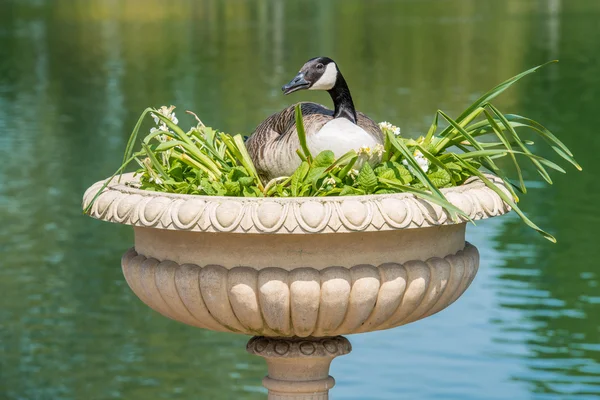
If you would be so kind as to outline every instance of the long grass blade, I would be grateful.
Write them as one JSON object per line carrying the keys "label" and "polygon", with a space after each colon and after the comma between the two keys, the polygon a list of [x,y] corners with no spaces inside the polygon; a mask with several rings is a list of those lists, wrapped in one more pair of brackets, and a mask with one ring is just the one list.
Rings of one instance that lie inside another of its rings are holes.
{"label": "long grass blade", "polygon": [[498,194],[500,198],[510,206],[521,218],[523,222],[546,238],[548,240],[556,244],[556,239],[550,234],[541,229],[522,212],[514,201],[504,192],[496,185],[488,179],[485,175],[462,160],[458,157],[455,159],[462,164],[464,168],[468,170],[474,175],[480,178],[486,186]]}
{"label": "long grass blade", "polygon": [[517,122],[522,124],[522,126],[526,126],[539,133],[542,137],[553,149],[560,156],[581,171],[582,170],[581,166],[577,163],[568,147],[555,136],[546,128],[537,122],[522,116],[512,114],[504,115],[509,122]]}
{"label": "long grass blade", "polygon": [[[498,118],[505,127],[509,133],[513,136],[513,139],[522,150],[525,154],[532,155],[532,152],[523,144],[515,130],[510,124],[506,118],[496,107],[491,104],[486,105]],[[547,171],[537,159],[530,158],[531,162],[535,165],[538,171],[544,180],[550,184],[553,183]]]}
{"label": "long grass blade", "polygon": [[[494,132],[498,138],[503,144],[506,149],[513,150],[510,142],[493,118],[491,114],[486,110],[483,111]],[[514,166],[517,173],[520,188],[522,193],[526,193],[526,188],[520,166],[516,159],[515,155],[511,152],[509,154]]]}
{"label": "long grass blade", "polygon": [[468,152],[468,153],[457,154],[457,156],[463,159],[467,159],[483,157],[490,156],[497,156],[499,155],[504,156],[508,154],[515,155],[521,155],[538,161],[557,171],[563,173],[567,173],[563,168],[551,161],[540,156],[533,154],[529,154],[522,152],[514,150],[502,149],[487,149],[485,150]]}
{"label": "long grass blade", "polygon": [[301,104],[297,104],[295,107],[295,119],[296,127],[300,144],[306,158],[310,164],[313,158],[307,145],[306,135],[304,126],[302,113],[301,108]]}
{"label": "long grass blade", "polygon": [[357,157],[357,154],[355,150],[351,150],[346,153],[337,159],[329,166],[327,168],[325,171],[326,173],[329,172],[339,165],[343,165],[351,160],[356,157]]}
{"label": "long grass blade", "polygon": [[105,180],[104,183],[87,205],[84,209],[83,213],[87,214],[97,199],[100,195],[112,181],[116,176],[121,174],[129,164],[131,162],[141,155],[144,155],[144,152],[137,152],[123,162],[123,163],[112,176]]}
{"label": "long grass blade", "polygon": [[194,144],[192,140],[181,128],[168,118],[163,115],[158,111],[154,110],[152,114],[159,119],[181,140],[188,144],[193,146]]}
{"label": "long grass blade", "polygon": [[[388,132],[389,139],[392,146],[396,148],[402,155],[407,161],[409,165],[413,168],[413,172],[417,177],[421,183],[437,197],[438,197],[440,201],[448,202],[448,201],[443,194],[435,185],[423,171],[406,146],[403,141],[391,136],[393,133]],[[456,212],[449,208],[450,216],[454,221],[456,217]]]}
{"label": "long grass blade", "polygon": [[[557,60],[553,60],[525,71],[501,83],[483,95],[464,111],[456,120],[459,123],[476,109],[496,97],[522,78],[535,72],[546,65],[557,62]],[[446,136],[452,129],[451,127],[447,127],[439,136]]]}
{"label": "long grass blade", "polygon": [[[521,191],[520,187],[512,182],[508,177],[493,161],[495,159],[506,156],[506,151],[503,152],[495,155],[491,155],[486,157],[479,160],[484,167],[497,176],[504,182],[506,187],[509,191],[517,203],[520,200],[515,190]],[[465,154],[471,153],[473,152],[458,143],[457,147],[465,152]],[[446,153],[451,159],[457,156],[455,153]]]}
{"label": "long grass blade", "polygon": [[436,112],[434,119],[432,122],[432,124],[429,129],[424,141],[425,146],[429,146],[437,130],[439,117],[439,113]]}
{"label": "long grass blade", "polygon": [[249,172],[255,177],[257,184],[258,188],[262,191],[264,191],[264,188],[249,154],[246,147],[242,136],[238,134],[233,137],[234,142],[237,146],[238,151],[241,156],[241,160],[240,160],[248,172]]}
{"label": "long grass blade", "polygon": [[346,177],[353,167],[358,159],[358,156],[356,155],[346,164],[338,174],[338,178],[343,180]]}
{"label": "long grass blade", "polygon": [[409,193],[415,194],[416,196],[429,201],[440,206],[445,209],[451,214],[457,214],[462,216],[468,220],[473,222],[469,215],[468,215],[462,210],[454,205],[444,198],[441,198],[426,191],[417,189],[410,186],[403,185],[398,183],[398,181],[383,178],[379,178],[379,181],[384,184],[393,189],[398,190]]}
{"label": "long grass blade", "polygon": [[160,175],[162,178],[165,186],[170,187],[170,185],[167,185],[166,182],[169,178],[168,174],[166,173],[161,164],[156,157],[150,146],[145,143],[142,143],[142,147],[145,151],[145,155],[149,158],[152,165]]}
{"label": "long grass blade", "polygon": [[217,179],[211,170],[210,170],[204,165],[192,158],[186,153],[182,153],[177,151],[172,150],[171,156],[179,160],[193,168],[198,169],[204,172],[213,180],[217,180]]}
{"label": "long grass blade", "polygon": [[[130,159],[133,153],[133,148],[137,139],[138,132],[145,117],[148,113],[154,111],[153,109],[149,107],[144,110],[138,120],[128,140],[124,154],[122,166],[126,164],[126,160]],[[121,177],[120,175],[118,181],[120,182]]]}
{"label": "long grass blade", "polygon": [[453,186],[457,185],[455,179],[454,181],[453,175],[446,165],[443,163],[436,157],[422,146],[417,144],[416,147],[423,155],[426,158],[434,165],[441,169],[447,171],[450,176],[451,181]]}

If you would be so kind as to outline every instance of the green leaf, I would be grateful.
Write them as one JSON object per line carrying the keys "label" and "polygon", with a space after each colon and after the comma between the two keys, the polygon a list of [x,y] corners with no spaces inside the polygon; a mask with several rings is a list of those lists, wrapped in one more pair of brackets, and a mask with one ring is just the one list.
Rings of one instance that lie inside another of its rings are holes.
{"label": "green leaf", "polygon": [[244,197],[264,197],[262,190],[255,186],[250,186],[248,187],[244,187],[242,191]]}
{"label": "green leaf", "polygon": [[330,167],[335,161],[335,156],[333,152],[329,150],[325,150],[318,154],[315,158],[313,162],[313,166],[316,167]]}
{"label": "green leaf", "polygon": [[91,208],[97,199],[116,176],[122,173],[128,165],[138,157],[145,154],[142,152],[138,152],[133,154],[130,158],[126,159],[124,163],[117,170],[112,176],[105,180],[103,184],[91,200],[86,206],[84,203],[84,208],[83,213],[88,214]]}
{"label": "green leaf", "polygon": [[348,174],[352,169],[358,159],[358,155],[354,155],[351,159],[340,171],[337,175],[339,179],[345,179]]}
{"label": "green leaf", "polygon": [[316,182],[325,172],[326,168],[324,167],[311,167],[305,179],[305,182],[310,183]]}
{"label": "green leaf", "polygon": [[349,169],[353,166],[356,161],[357,157],[358,158],[357,154],[355,150],[351,150],[346,153],[334,161],[331,165],[327,167],[326,172],[330,172],[332,170],[337,166],[350,165]]}
{"label": "green leaf", "polygon": [[433,139],[434,135],[437,130],[439,113],[436,113],[433,121],[431,125],[424,141],[425,145],[429,145]]}
{"label": "green leaf", "polygon": [[393,189],[379,189],[373,194],[393,194],[398,193],[398,191]]}
{"label": "green leaf", "polygon": [[[516,132],[504,115],[494,106],[492,104],[488,104],[488,106],[492,111],[499,119],[506,129],[510,132],[517,144],[522,150],[525,154],[532,155],[531,151],[522,143]],[[545,181],[546,180],[549,184],[553,183],[548,173],[538,160],[530,158],[531,162],[535,165],[538,171]]]}
{"label": "green leaf", "polygon": [[[505,173],[496,165],[490,156],[482,155],[482,163],[484,163],[485,167],[497,175],[505,182],[508,189],[516,200],[518,198],[512,187],[512,184],[509,180]],[[484,150],[476,139],[471,136],[466,130],[455,121],[440,110],[440,114],[455,128],[459,135],[462,135],[476,150],[484,151]],[[462,149],[465,147],[458,144],[456,146]],[[517,137],[516,140],[520,140]]]}
{"label": "green leaf", "polygon": [[[511,147],[510,141],[505,135],[488,110],[484,110],[484,113],[493,130],[496,135],[500,140],[506,149],[512,150],[512,145]],[[526,193],[526,188],[522,174],[521,169],[518,163],[514,154],[510,153],[510,157],[517,172],[518,177],[519,181],[519,186],[522,193]],[[512,193],[514,198],[516,198],[516,193]]]}
{"label": "green leaf", "polygon": [[457,163],[452,162],[448,162],[446,163],[445,164],[447,169],[452,170],[450,171],[455,171],[459,172],[462,171],[463,168]]}
{"label": "green leaf", "polygon": [[144,150],[146,155],[150,160],[153,166],[162,178],[164,182],[165,181],[169,180],[169,176],[164,170],[160,162],[159,162],[151,148],[147,144],[143,143],[142,142],[142,146]]}
{"label": "green leaf", "polygon": [[238,134],[233,137],[233,140],[237,147],[238,151],[241,155],[241,159],[239,160],[249,173],[255,177],[257,184],[259,189],[263,189],[262,184],[254,165],[245,145],[244,141],[242,136]]}
{"label": "green leaf", "polygon": [[[463,112],[456,120],[459,124],[466,117],[483,104],[488,102],[503,92],[523,77],[535,72],[546,65],[557,62],[557,60],[553,60],[525,71],[503,82],[484,94]],[[450,125],[439,135],[443,137],[448,134],[452,129]]]}
{"label": "green leaf", "polygon": [[234,182],[228,181],[223,183],[226,190],[226,195],[229,196],[240,196],[241,192],[241,186],[239,182]]}
{"label": "green leaf", "polygon": [[365,191],[368,194],[373,193],[377,187],[378,181],[377,177],[374,172],[372,168],[368,162],[365,162],[360,171],[358,176],[356,180],[358,187]]}
{"label": "green leaf", "polygon": [[[442,193],[431,181],[423,171],[411,153],[402,140],[396,140],[396,138],[390,136],[390,140],[392,144],[402,155],[412,167],[416,176],[425,187],[432,192],[432,196],[437,198],[439,202],[450,204]],[[456,213],[452,207],[448,208],[451,219],[456,220]]]}
{"label": "green leaf", "polygon": [[411,183],[414,179],[413,175],[410,172],[405,166],[396,162],[393,162],[392,167],[396,174],[396,178],[400,180],[404,185]]}
{"label": "green leaf", "polygon": [[[152,108],[146,108],[142,113],[137,122],[128,140],[124,154],[121,171],[120,174],[121,174],[125,167],[132,160],[133,148],[135,144],[136,139],[143,120],[148,113],[154,111]],[[118,182],[120,182],[120,175]]]}
{"label": "green leaf", "polygon": [[356,188],[347,185],[342,188],[342,190],[339,195],[341,196],[356,195],[364,195],[365,191],[361,189]]}
{"label": "green leaf", "polygon": [[[249,177],[247,172],[245,168],[241,166],[234,166],[227,175],[229,179],[233,181],[237,181],[242,178]],[[252,181],[253,179],[254,178],[250,177]]]}
{"label": "green leaf", "polygon": [[388,186],[401,192],[406,192],[414,194],[418,197],[431,202],[440,206],[444,208],[448,211],[451,216],[457,214],[462,216],[472,222],[471,218],[463,211],[454,205],[444,198],[442,198],[424,190],[420,190],[410,186],[400,185],[395,181],[384,179],[380,179],[380,181]]}
{"label": "green leaf", "polygon": [[417,144],[416,147],[431,164],[436,166],[440,169],[442,170],[446,170],[447,173],[448,171],[448,176],[453,185],[456,185],[456,182],[454,182],[450,173],[451,172],[447,170],[445,165],[435,156],[422,146]]}
{"label": "green leaf", "polygon": [[438,187],[444,187],[448,186],[451,182],[451,177],[450,173],[445,170],[441,169],[439,169],[435,171],[428,174],[428,176],[433,183]]}
{"label": "green leaf", "polygon": [[[551,235],[540,228],[530,220],[526,216],[519,208],[510,196],[507,196],[499,187],[484,176],[481,172],[476,169],[471,167],[468,163],[463,163],[464,167],[470,171],[474,175],[479,177],[483,181],[486,186],[498,194],[502,200],[508,204],[521,218],[527,225],[538,232],[547,239],[552,242],[556,244],[556,239]],[[457,157],[457,161],[461,159]]]}
{"label": "green leaf", "polygon": [[293,174],[291,180],[291,193],[294,197],[298,196],[301,186],[305,179],[310,167],[306,161],[303,161]]}
{"label": "green leaf", "polygon": [[250,186],[256,183],[255,179],[252,177],[241,177],[236,181],[239,182],[242,186],[246,187]]}
{"label": "green leaf", "polygon": [[377,170],[375,171],[377,175],[379,178],[392,179],[396,179],[396,173],[393,169],[389,168],[384,168],[386,169],[383,169],[378,172]]}
{"label": "green leaf", "polygon": [[217,196],[224,196],[226,193],[227,192],[225,187],[221,182],[215,181],[216,182],[212,182],[212,186]]}
{"label": "green leaf", "polygon": [[504,156],[508,154],[516,154],[525,156],[533,160],[539,161],[541,163],[557,171],[563,173],[567,173],[563,168],[551,161],[540,156],[530,153],[526,153],[518,151],[513,150],[501,149],[486,149],[488,150],[474,151],[456,155],[462,159],[477,158],[487,156],[495,156],[497,155]]}
{"label": "green leaf", "polygon": [[176,163],[178,164],[172,166],[168,171],[168,175],[173,178],[177,181],[182,181],[184,178],[183,173],[183,169],[180,163]]}
{"label": "green leaf", "polygon": [[553,150],[563,158],[575,166],[578,170],[582,170],[581,166],[576,162],[571,152],[566,145],[565,145],[547,129],[536,121],[518,115],[510,114],[504,115],[508,121],[521,123],[539,133],[545,141],[549,143]]}
{"label": "green leaf", "polygon": [[298,135],[299,141],[303,152],[306,159],[310,164],[312,160],[312,156],[309,149],[307,145],[306,135],[303,120],[302,112],[300,102],[295,107],[295,116],[296,128]]}
{"label": "green leaf", "polygon": [[254,178],[256,181],[257,185],[260,190],[264,190],[264,187],[259,177],[251,158],[248,153],[242,136],[238,134],[233,137],[229,135],[225,134],[220,134],[220,139],[224,142],[228,149],[237,160]]}

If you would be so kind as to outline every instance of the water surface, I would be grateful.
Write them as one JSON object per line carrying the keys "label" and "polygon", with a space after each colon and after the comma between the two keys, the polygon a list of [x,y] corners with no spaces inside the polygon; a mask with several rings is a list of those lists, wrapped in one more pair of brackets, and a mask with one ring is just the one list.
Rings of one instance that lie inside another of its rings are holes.
{"label": "water surface", "polygon": [[[120,255],[132,244],[132,229],[89,219],[80,213],[80,196],[90,184],[112,173],[119,164],[129,132],[144,107],[176,104],[181,123],[193,123],[182,110],[195,110],[206,123],[226,131],[248,133],[265,117],[295,101],[306,100],[330,103],[327,94],[300,92],[284,98],[279,88],[292,77],[306,59],[320,54],[334,57],[347,78],[358,108],[377,120],[389,120],[400,126],[404,135],[415,136],[426,131],[436,108],[455,116],[485,90],[520,71],[554,58],[562,61],[525,80],[496,100],[498,108],[541,120],[571,147],[586,172],[554,175],[555,185],[549,188],[530,167],[525,171],[532,188],[521,203],[531,217],[560,240],[554,246],[520,223],[514,215],[482,222],[468,230],[468,239],[480,249],[482,260],[479,274],[468,292],[446,311],[418,323],[388,331],[350,336],[355,351],[333,362],[332,373],[337,379],[333,399],[597,399],[600,395],[600,312],[598,214],[598,107],[596,98],[600,90],[600,4],[597,0],[415,1],[276,1],[92,0],[20,1],[0,0],[0,398],[13,400],[152,399],[263,399],[260,379],[267,372],[262,360],[245,353],[247,337],[199,330],[166,319],[143,305],[129,290],[119,268]],[[551,157],[551,152],[540,143],[536,151]]]}

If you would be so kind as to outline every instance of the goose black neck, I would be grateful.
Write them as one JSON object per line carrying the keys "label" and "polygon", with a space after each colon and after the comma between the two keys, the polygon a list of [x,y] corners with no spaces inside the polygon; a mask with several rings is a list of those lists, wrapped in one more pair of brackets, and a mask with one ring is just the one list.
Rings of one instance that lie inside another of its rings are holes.
{"label": "goose black neck", "polygon": [[328,91],[331,97],[335,107],[334,114],[334,118],[346,118],[356,125],[357,121],[356,112],[350,92],[345,80],[339,71],[338,73],[335,86]]}

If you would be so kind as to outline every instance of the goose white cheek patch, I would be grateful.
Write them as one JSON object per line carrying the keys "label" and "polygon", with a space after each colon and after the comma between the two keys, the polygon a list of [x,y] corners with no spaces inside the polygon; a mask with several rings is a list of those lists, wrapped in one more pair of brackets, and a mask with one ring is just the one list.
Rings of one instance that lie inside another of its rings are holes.
{"label": "goose white cheek patch", "polygon": [[331,62],[327,66],[325,71],[318,81],[313,84],[308,90],[329,90],[333,88],[336,82],[337,76],[337,68],[335,63]]}

